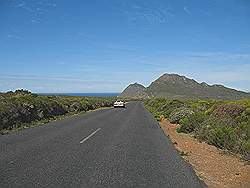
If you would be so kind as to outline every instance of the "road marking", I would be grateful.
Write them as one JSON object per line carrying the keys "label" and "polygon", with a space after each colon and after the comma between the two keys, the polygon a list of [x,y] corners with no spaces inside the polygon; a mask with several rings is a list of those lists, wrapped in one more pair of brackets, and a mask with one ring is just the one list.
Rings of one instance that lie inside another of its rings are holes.
{"label": "road marking", "polygon": [[80,144],[82,144],[83,143],[95,134],[100,130],[102,129],[100,128],[99,128],[96,130],[88,136],[81,141]]}

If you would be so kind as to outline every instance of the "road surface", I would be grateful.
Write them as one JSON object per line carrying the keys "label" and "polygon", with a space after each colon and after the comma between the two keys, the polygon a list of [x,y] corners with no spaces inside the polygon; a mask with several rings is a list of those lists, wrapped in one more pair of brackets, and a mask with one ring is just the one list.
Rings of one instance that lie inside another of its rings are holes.
{"label": "road surface", "polygon": [[127,105],[126,109],[108,109],[92,112],[58,121],[52,122],[44,126],[40,126],[7,135],[0,135],[0,187],[33,187],[131,187],[205,187],[204,183],[199,180],[190,165],[185,162],[174,148],[171,142],[163,133],[158,124],[140,102],[134,102]]}

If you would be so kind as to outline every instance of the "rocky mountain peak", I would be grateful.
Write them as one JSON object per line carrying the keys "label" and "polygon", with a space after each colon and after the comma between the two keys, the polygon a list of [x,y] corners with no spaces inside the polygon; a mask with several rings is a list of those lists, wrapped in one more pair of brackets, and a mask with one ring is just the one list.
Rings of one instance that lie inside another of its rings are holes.
{"label": "rocky mountain peak", "polygon": [[122,92],[120,96],[131,97],[140,97],[138,98],[142,97],[143,98],[148,97],[147,92],[146,94],[146,89],[143,85],[136,82],[137,83],[131,84]]}
{"label": "rocky mountain peak", "polygon": [[181,84],[198,84],[195,80],[188,78],[187,77],[176,74],[171,74],[165,73],[167,74],[164,74],[158,78],[155,82],[164,82],[169,84],[173,83],[172,84],[180,83]]}
{"label": "rocky mountain peak", "polygon": [[170,74],[166,73],[161,76],[156,80],[151,83],[147,88],[142,85],[137,83],[131,84],[122,92],[121,96],[128,97],[142,97],[146,98],[151,97],[179,98],[179,99],[196,98],[201,98],[222,99],[229,99],[227,100],[235,99],[250,98],[250,94],[242,91],[238,91],[234,89],[228,88],[222,85],[209,85],[205,82],[199,83],[193,79],[188,78],[177,74]]}

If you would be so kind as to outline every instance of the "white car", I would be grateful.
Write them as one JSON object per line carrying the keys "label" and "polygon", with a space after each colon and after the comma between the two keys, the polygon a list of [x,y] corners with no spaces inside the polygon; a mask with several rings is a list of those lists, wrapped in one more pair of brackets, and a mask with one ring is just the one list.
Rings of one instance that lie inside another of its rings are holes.
{"label": "white car", "polygon": [[114,108],[125,108],[125,102],[121,101],[116,101],[114,104]]}

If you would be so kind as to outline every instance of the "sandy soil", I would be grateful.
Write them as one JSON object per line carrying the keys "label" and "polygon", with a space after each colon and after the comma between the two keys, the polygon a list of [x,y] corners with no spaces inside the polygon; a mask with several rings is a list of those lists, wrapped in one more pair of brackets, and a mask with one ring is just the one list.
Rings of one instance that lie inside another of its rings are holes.
{"label": "sandy soil", "polygon": [[235,187],[250,188],[250,165],[243,161],[238,157],[228,154],[217,148],[208,144],[199,142],[199,141],[187,134],[177,133],[176,129],[180,126],[176,124],[171,124],[168,120],[163,120],[160,125],[166,135],[168,135],[174,144],[177,150],[179,150],[184,159],[188,161],[193,167],[197,174],[209,187],[214,188]]}

